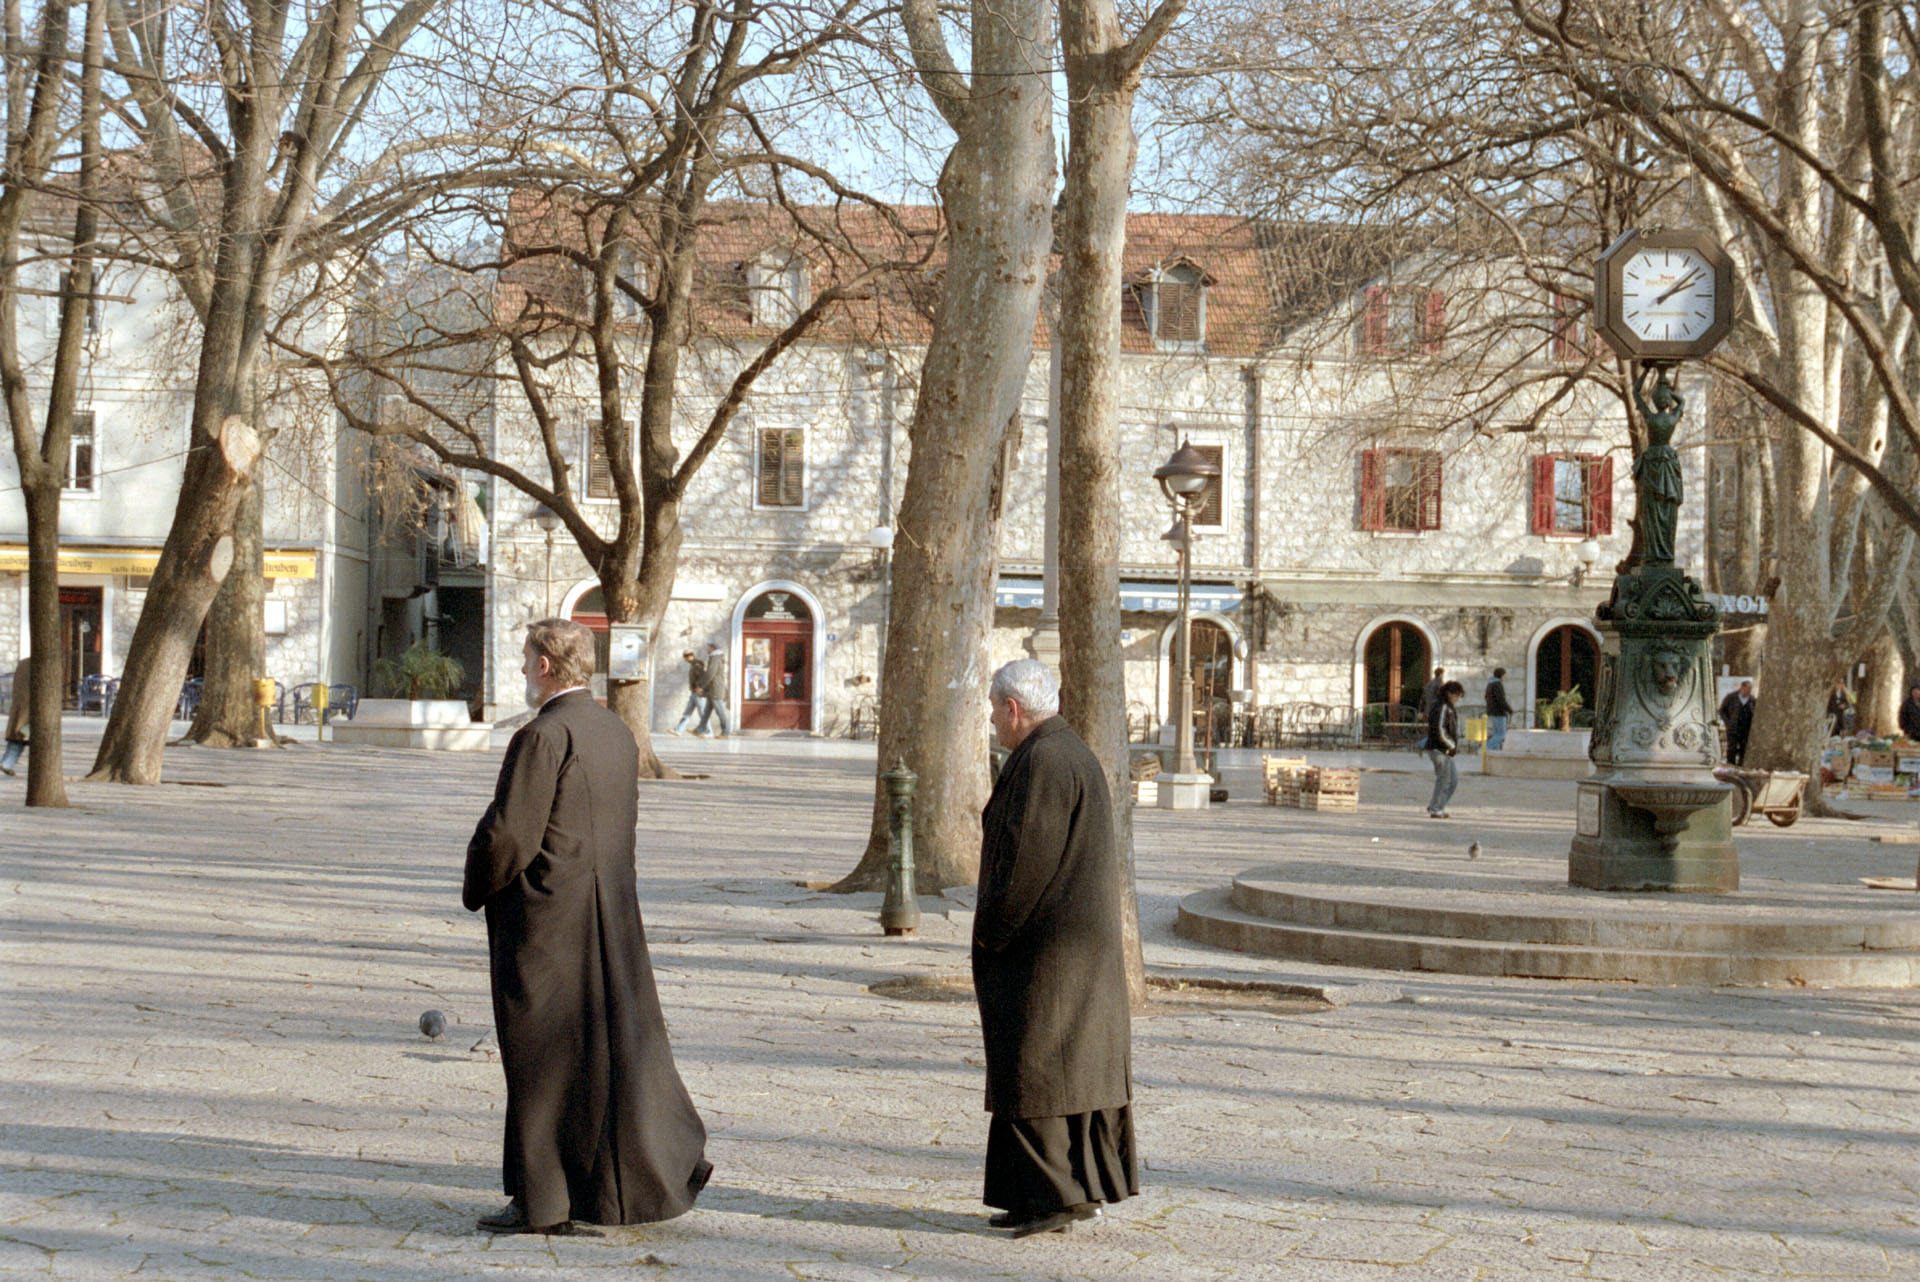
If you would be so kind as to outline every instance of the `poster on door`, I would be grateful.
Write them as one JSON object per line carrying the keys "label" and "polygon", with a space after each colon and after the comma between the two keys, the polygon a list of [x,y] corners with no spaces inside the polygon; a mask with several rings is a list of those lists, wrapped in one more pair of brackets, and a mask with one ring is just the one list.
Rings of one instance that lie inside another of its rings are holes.
{"label": "poster on door", "polygon": [[742,668],[745,697],[749,700],[765,700],[769,699],[771,665],[771,638],[756,637],[746,639],[744,663]]}

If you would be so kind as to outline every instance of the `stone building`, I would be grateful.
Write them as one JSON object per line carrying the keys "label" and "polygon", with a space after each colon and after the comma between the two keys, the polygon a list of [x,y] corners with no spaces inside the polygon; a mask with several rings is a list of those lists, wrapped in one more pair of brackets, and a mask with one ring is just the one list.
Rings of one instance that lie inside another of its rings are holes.
{"label": "stone building", "polygon": [[[190,317],[164,274],[109,264],[97,276],[61,509],[60,606],[68,698],[76,702],[86,676],[119,677],[151,576],[171,524],[188,446],[195,345]],[[367,619],[367,551],[363,470],[353,442],[338,433],[331,409],[307,389],[287,388],[269,397],[267,424],[276,431],[264,461],[267,672],[288,688],[319,679],[363,685]],[[0,455],[0,658],[8,667],[28,649],[25,512],[16,462],[10,450]],[[57,318],[58,259],[23,263],[18,323],[35,413],[42,410]],[[42,229],[48,253],[59,253],[52,229]],[[190,677],[198,674],[203,655],[197,649]]]}
{"label": "stone building", "polygon": [[[1235,218],[1145,214],[1130,219],[1122,332],[1123,632],[1131,719],[1144,735],[1168,719],[1178,563],[1164,535],[1172,515],[1151,474],[1183,440],[1205,451],[1222,472],[1196,523],[1193,647],[1204,731],[1215,738],[1284,722],[1347,737],[1393,737],[1435,664],[1467,685],[1471,704],[1497,665],[1517,707],[1578,686],[1591,706],[1597,641],[1590,619],[1630,541],[1631,489],[1624,410],[1594,383],[1568,383],[1589,348],[1577,321],[1483,263],[1469,270],[1339,229],[1268,227]],[[731,709],[748,730],[842,734],[871,711],[891,590],[884,538],[902,487],[925,318],[876,304],[862,321],[829,321],[774,362],[688,490],[681,572],[654,652],[654,726],[672,726],[685,698],[679,654],[710,643],[726,652]],[[676,440],[684,451],[741,365],[809,300],[824,269],[779,241],[736,229],[713,237],[710,315],[730,317],[686,362]],[[486,702],[500,716],[516,711],[521,627],[545,608],[603,626],[597,580],[563,533],[551,550],[526,497],[496,485],[488,511]],[[1050,622],[1047,479],[1056,392],[1043,316],[1009,468],[993,648],[996,662],[1045,645]],[[579,500],[612,520],[590,430],[591,378],[575,386]],[[531,459],[537,438],[525,409],[501,401],[492,408],[496,448]],[[1513,389],[1491,424],[1469,412],[1492,361]],[[1681,560],[1699,564],[1704,531],[1697,502],[1683,511]],[[1683,449],[1692,494],[1700,493],[1701,450]]]}

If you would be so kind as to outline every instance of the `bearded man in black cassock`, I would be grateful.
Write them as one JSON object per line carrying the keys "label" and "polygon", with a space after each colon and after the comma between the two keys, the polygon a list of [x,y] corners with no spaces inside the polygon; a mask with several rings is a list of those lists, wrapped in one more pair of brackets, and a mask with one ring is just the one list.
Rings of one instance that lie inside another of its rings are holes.
{"label": "bearded man in black cassock", "polygon": [[985,811],[977,909],[972,940],[972,966],[986,1050],[988,1129],[984,1202],[1005,1212],[988,1220],[1020,1237],[1067,1228],[1138,1192],[1130,1088],[1130,1013],[1124,971],[1120,867],[1112,829],[1109,789],[1096,757],[1058,712],[1058,683],[1043,663],[1017,659],[996,672],[990,690],[992,723],[1000,744],[1010,750]]}
{"label": "bearded man in black cassock", "polygon": [[492,801],[468,847],[462,900],[469,910],[485,909],[496,1029],[507,1088],[503,1181],[510,1203],[478,1226],[499,1233],[570,1233],[575,1221],[618,1225],[666,1220],[688,1211],[709,1177],[704,1127],[674,1066],[637,903],[635,860],[637,745],[627,726],[589,693],[595,650],[591,631],[569,620],[547,619],[530,625],[524,651],[528,702],[540,712],[512,738]]}

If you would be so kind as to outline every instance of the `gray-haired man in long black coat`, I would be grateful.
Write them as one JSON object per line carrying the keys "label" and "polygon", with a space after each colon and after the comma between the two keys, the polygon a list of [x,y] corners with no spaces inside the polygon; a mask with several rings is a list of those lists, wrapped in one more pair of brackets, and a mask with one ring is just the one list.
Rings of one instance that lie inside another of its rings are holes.
{"label": "gray-haired man in long black coat", "polygon": [[983,815],[983,844],[971,959],[986,1048],[989,1130],[984,1201],[1005,1211],[988,1222],[1021,1236],[1062,1229],[1098,1214],[1099,1203],[1120,1201],[1138,1192],[1130,1103],[1130,1020],[1121,935],[1121,888],[1107,783],[1096,758],[1058,712],[1059,691],[1051,671],[1035,660],[1018,660],[997,671],[991,684],[992,723],[1002,746],[1011,749]]}
{"label": "gray-haired man in long black coat", "polygon": [[494,796],[468,847],[462,900],[470,910],[485,909],[496,1029],[507,1086],[503,1181],[510,1203],[478,1226],[499,1233],[567,1233],[575,1220],[628,1225],[672,1218],[689,1210],[713,1169],[704,1159],[705,1130],[673,1063],[638,907],[635,872],[637,744],[621,719],[597,703],[587,688],[594,666],[594,637],[578,623],[550,618],[531,625],[524,652],[528,702],[540,713],[513,737]]}

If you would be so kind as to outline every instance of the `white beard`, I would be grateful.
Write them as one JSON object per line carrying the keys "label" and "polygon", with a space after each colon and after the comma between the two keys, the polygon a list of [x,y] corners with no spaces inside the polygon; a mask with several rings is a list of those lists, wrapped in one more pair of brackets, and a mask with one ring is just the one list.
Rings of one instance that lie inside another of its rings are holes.
{"label": "white beard", "polygon": [[527,680],[524,691],[524,699],[528,706],[537,710],[542,704],[544,700],[541,690],[532,680]]}

